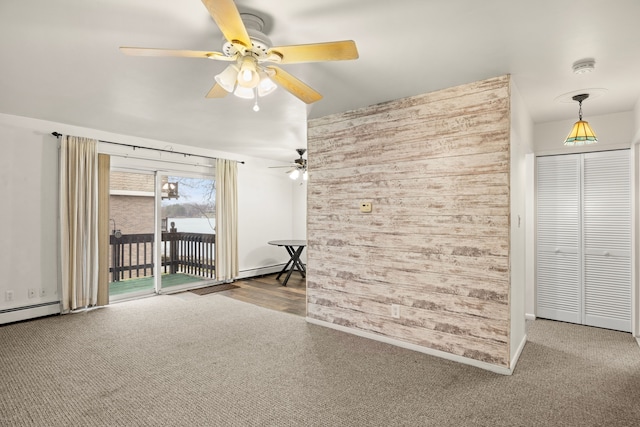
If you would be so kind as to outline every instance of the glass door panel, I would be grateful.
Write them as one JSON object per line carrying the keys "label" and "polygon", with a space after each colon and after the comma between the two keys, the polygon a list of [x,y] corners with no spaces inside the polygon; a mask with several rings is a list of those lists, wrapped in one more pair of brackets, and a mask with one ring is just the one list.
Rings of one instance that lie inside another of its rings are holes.
{"label": "glass door panel", "polygon": [[151,172],[137,172],[112,170],[110,174],[110,239],[109,272],[109,293],[110,301],[133,298],[150,294],[155,292],[154,271],[155,197],[155,174]]}
{"label": "glass door panel", "polygon": [[197,178],[167,174],[161,174],[159,183],[161,188],[160,217],[162,239],[159,250],[162,259],[161,266],[162,279],[160,289],[166,292],[171,292],[200,286],[215,280],[214,256],[215,252],[215,187],[214,180],[210,178]]}

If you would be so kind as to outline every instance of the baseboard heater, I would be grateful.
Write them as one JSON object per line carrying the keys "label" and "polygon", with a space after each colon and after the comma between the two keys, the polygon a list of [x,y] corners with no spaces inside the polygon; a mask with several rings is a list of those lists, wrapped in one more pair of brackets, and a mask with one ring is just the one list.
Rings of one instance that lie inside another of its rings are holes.
{"label": "baseboard heater", "polygon": [[271,266],[257,267],[252,269],[242,270],[239,273],[237,279],[242,279],[270,274],[277,273],[282,270],[285,264],[281,263],[282,264],[269,265]]}
{"label": "baseboard heater", "polygon": [[0,310],[0,324],[15,322],[49,315],[58,314],[60,313],[60,301],[49,302],[17,307]]}

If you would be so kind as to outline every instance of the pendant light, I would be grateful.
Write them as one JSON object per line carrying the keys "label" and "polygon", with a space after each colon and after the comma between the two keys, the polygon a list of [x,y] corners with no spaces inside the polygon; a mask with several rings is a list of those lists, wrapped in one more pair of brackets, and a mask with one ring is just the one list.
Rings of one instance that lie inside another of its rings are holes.
{"label": "pendant light", "polygon": [[564,145],[571,146],[577,146],[591,144],[597,142],[597,138],[590,126],[588,122],[582,120],[582,102],[589,97],[589,94],[580,94],[572,97],[573,100],[579,102],[579,120],[574,125],[571,131],[565,140]]}

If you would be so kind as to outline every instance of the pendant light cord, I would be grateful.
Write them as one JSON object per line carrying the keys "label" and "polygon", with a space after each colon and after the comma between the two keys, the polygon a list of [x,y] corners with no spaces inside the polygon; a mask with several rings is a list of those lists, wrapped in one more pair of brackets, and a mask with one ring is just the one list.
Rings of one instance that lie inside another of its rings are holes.
{"label": "pendant light cord", "polygon": [[580,100],[579,103],[579,120],[582,121],[582,100]]}

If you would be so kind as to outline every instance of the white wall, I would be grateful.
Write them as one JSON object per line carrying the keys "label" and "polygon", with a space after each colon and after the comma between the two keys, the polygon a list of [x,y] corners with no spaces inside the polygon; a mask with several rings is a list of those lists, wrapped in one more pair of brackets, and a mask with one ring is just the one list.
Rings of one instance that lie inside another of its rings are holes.
{"label": "white wall", "polygon": [[525,252],[526,260],[525,301],[525,317],[530,320],[535,319],[536,296],[535,289],[536,253],[535,254],[536,245],[535,220],[536,222],[535,209],[536,188],[535,183],[535,153],[530,153],[526,155],[526,168],[525,199],[526,232],[526,247]]}
{"label": "white wall", "polygon": [[293,219],[293,239],[306,239],[306,218],[307,186],[306,182],[296,180],[293,185],[293,210],[296,214]]}
{"label": "white wall", "polygon": [[527,274],[527,224],[533,219],[526,213],[527,203],[527,176],[532,172],[528,169],[527,155],[532,152],[533,136],[533,124],[529,113],[525,106],[517,87],[512,79],[511,84],[511,156],[511,179],[510,183],[511,213],[510,235],[511,243],[511,278],[510,301],[511,316],[510,339],[510,349],[511,367],[515,366],[517,359],[525,344],[526,336],[525,305]]}
{"label": "white wall", "polygon": [[640,143],[640,99],[639,99],[633,111],[633,125],[634,135],[633,140],[632,138],[633,143]]}
{"label": "white wall", "polygon": [[[293,184],[293,210],[294,214],[293,221],[293,239],[302,239],[306,240],[307,236],[307,183],[299,180]],[[301,259],[304,264],[306,262],[307,251],[305,247],[301,255]]]}
{"label": "white wall", "polygon": [[[270,163],[256,159],[239,166],[238,178],[239,184],[239,244],[241,248],[240,259],[240,277],[247,277],[267,272],[278,271],[289,258],[284,248],[268,245],[267,241],[300,238],[295,234],[294,217],[297,221],[304,220],[306,212],[298,210],[294,213],[294,199],[292,180],[280,169],[268,169]],[[263,267],[276,266],[269,271],[259,270]]]}
{"label": "white wall", "polygon": [[[0,114],[0,141],[3,151],[0,161],[0,191],[3,196],[0,211],[0,222],[3,237],[0,248],[0,323],[20,320],[17,308],[57,301],[58,278],[57,215],[57,188],[58,140],[50,134],[55,131],[62,133],[140,146],[167,149],[167,142],[149,140],[57,123],[15,116]],[[295,195],[291,180],[279,169],[268,169],[277,162],[229,153],[171,144],[173,150],[208,156],[227,158],[246,162],[238,165],[239,231],[239,249],[241,278],[278,270],[289,257],[284,249],[267,245],[268,240],[298,238],[297,223],[304,222],[305,206],[294,202],[300,195]],[[7,290],[14,291],[14,301],[4,301]],[[31,287],[38,290],[36,298],[28,298],[28,291]],[[39,289],[44,289],[45,296],[39,297]]]}
{"label": "white wall", "polygon": [[[21,320],[13,309],[24,306],[40,306],[34,309],[38,316],[59,313],[58,299],[57,226],[57,147],[54,136],[48,136],[0,121],[0,144],[2,151],[0,158],[0,192],[1,196],[0,219],[1,240],[0,247],[0,323],[17,320]],[[13,292],[13,301],[6,301],[7,292]],[[30,299],[28,295],[29,289],[34,289],[35,295]]]}

